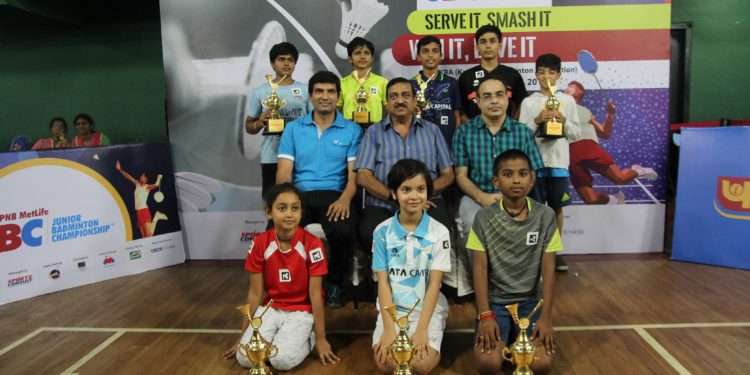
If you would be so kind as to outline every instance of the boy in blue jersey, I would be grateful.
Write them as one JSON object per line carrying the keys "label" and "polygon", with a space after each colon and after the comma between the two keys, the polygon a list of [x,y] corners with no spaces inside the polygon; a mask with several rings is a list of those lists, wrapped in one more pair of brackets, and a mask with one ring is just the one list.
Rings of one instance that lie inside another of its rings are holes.
{"label": "boy in blue jersey", "polygon": [[[299,55],[295,46],[287,42],[283,42],[273,46],[268,54],[274,74],[273,82],[278,85],[276,92],[279,98],[286,101],[286,105],[280,108],[279,113],[287,124],[311,112],[312,108],[309,101],[308,88],[306,84],[296,81],[292,77]],[[265,134],[270,116],[268,109],[262,106],[262,101],[268,98],[271,92],[271,87],[267,82],[253,90],[249,98],[246,111],[245,130],[250,134],[262,133],[264,137],[261,147],[262,193],[264,197],[266,190],[275,184],[277,169],[277,156],[281,135],[277,134]]]}
{"label": "boy in blue jersey", "polygon": [[439,67],[443,57],[441,41],[433,35],[429,35],[420,39],[417,44],[417,59],[422,65],[423,69],[410,80],[416,91],[424,90],[424,94],[429,106],[422,111],[421,117],[439,126],[442,134],[448,145],[452,144],[452,137],[455,130],[460,124],[461,104],[459,89],[457,80],[440,72]]}
{"label": "boy in blue jersey", "polygon": [[394,164],[387,177],[391,199],[399,205],[399,210],[395,215],[378,225],[373,234],[373,255],[372,270],[378,277],[378,295],[377,304],[381,307],[373,334],[373,352],[378,369],[386,373],[392,373],[396,365],[388,353],[388,347],[397,336],[398,328],[387,311],[395,309],[398,317],[404,316],[420,298],[409,319],[408,333],[415,347],[411,368],[417,373],[426,374],[436,367],[440,358],[440,348],[448,310],[447,300],[440,292],[441,280],[444,272],[450,272],[450,237],[447,228],[429,216],[423,208],[432,191],[432,177],[426,166],[419,161],[412,159],[403,159]]}

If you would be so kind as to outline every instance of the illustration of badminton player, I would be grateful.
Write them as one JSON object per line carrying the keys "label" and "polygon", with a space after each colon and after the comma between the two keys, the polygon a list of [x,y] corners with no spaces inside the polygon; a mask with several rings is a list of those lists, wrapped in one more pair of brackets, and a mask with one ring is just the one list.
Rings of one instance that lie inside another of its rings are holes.
{"label": "illustration of badminton player", "polygon": [[[119,161],[116,161],[115,168],[129,181],[135,185],[134,198],[134,202],[137,218],[137,225],[143,238],[149,237],[153,236],[156,225],[159,220],[168,220],[166,215],[157,210],[154,215],[153,219],[149,208],[147,202],[150,191],[159,188],[163,177],[159,173],[155,184],[149,184],[145,173],[141,174],[138,180],[134,179],[130,174],[123,170]],[[155,199],[159,201],[163,200],[163,195],[155,195]],[[162,197],[160,200],[158,197]]]}
{"label": "illustration of badminton player", "polygon": [[577,104],[577,109],[581,127],[581,137],[577,140],[572,142],[569,147],[570,157],[570,179],[575,189],[586,204],[623,204],[625,199],[623,191],[619,191],[615,194],[610,195],[597,192],[593,187],[593,177],[590,170],[594,170],[615,184],[620,185],[626,184],[636,178],[641,177],[651,180],[656,180],[657,174],[653,169],[635,164],[630,168],[621,170],[610,155],[599,145],[599,138],[608,139],[613,131],[616,107],[614,102],[609,101],[606,108],[607,114],[603,125],[598,121],[589,109],[580,105],[585,89],[582,84],[576,81],[571,81],[565,90],[566,94],[573,96]]}

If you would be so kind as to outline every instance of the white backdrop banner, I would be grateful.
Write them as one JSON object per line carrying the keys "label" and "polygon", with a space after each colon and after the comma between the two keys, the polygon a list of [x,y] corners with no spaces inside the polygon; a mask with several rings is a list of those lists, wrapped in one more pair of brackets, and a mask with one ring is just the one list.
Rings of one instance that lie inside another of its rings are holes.
{"label": "white backdrop banner", "polygon": [[[4,279],[0,288],[0,304],[68,288],[184,262],[185,256],[176,204],[169,144],[149,144],[85,149],[71,149],[10,153],[0,154],[0,274]],[[136,211],[138,178],[144,178],[147,193],[145,206]],[[117,162],[134,179],[130,180],[115,167]],[[160,186],[155,185],[158,174],[163,175]]]}
{"label": "white backdrop banner", "polygon": [[[592,188],[624,205],[652,205],[647,209],[616,209],[613,218],[626,211],[627,222],[648,222],[654,225],[627,225],[628,230],[613,230],[604,238],[596,228],[609,217],[609,208],[588,209],[573,207],[568,212],[574,232],[562,232],[567,250],[585,252],[633,252],[662,251],[663,218],[665,196],[668,112],[670,2],[662,0],[330,0],[308,1],[286,0],[223,0],[220,5],[210,0],[164,0],[160,2],[165,70],[168,84],[168,114],[170,141],[173,145],[179,200],[186,228],[188,253],[191,258],[245,258],[244,239],[265,229],[261,197],[260,147],[263,136],[245,134],[243,124],[248,97],[253,89],[265,82],[264,74],[272,73],[268,53],[272,45],[284,41],[292,42],[301,53],[293,78],[305,83],[315,71],[329,70],[343,77],[352,71],[343,45],[356,36],[364,36],[376,45],[373,71],[388,78],[414,76],[421,68],[415,57],[416,40],[427,34],[435,35],[443,42],[442,72],[454,77],[480,61],[474,46],[474,30],[490,22],[503,30],[503,43],[498,59],[520,72],[530,92],[539,90],[533,70],[536,58],[543,53],[555,53],[563,60],[561,90],[575,79],[587,89],[581,102],[601,123],[606,118],[608,101],[616,103],[617,113],[613,133],[598,142],[621,169],[637,165],[653,169],[653,178],[614,182],[608,177],[593,173]],[[575,189],[570,188],[574,205],[587,206]],[[649,241],[628,241],[634,237],[644,237]]]}

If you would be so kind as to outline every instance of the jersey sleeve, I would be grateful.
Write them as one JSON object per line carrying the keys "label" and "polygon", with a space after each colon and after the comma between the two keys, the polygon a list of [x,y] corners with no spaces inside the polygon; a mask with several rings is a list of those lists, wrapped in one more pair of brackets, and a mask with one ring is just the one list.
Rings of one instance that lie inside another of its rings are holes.
{"label": "jersey sleeve", "polygon": [[387,100],[386,95],[387,94],[386,89],[388,81],[388,79],[384,77],[382,77],[382,78],[379,90],[381,98],[382,105],[384,108],[387,104]]}
{"label": "jersey sleeve", "polygon": [[278,158],[283,158],[288,160],[295,161],[294,129],[294,123],[291,123],[287,126],[282,134],[278,150]]}
{"label": "jersey sleeve", "polygon": [[348,151],[347,152],[347,162],[356,161],[359,150],[361,146],[362,135],[363,131],[360,126],[357,125],[352,133],[353,138]]}
{"label": "jersey sleeve", "polygon": [[563,246],[558,228],[556,222],[554,215],[547,215],[544,231],[545,235],[544,244],[544,252],[560,252],[563,250]]}
{"label": "jersey sleeve", "polygon": [[313,235],[311,234],[306,234],[306,241],[305,248],[308,252],[307,263],[309,272],[309,276],[322,276],[328,274],[327,265],[327,260],[325,257],[325,253],[322,241]]}
{"label": "jersey sleeve", "polygon": [[433,258],[430,269],[438,271],[449,272],[451,271],[451,263],[450,258],[451,248],[449,231],[444,227],[442,227],[438,236],[435,244],[433,244]]}
{"label": "jersey sleeve", "polygon": [[466,246],[467,250],[480,251],[486,251],[484,232],[482,222],[477,214],[474,221],[467,240]]}
{"label": "jersey sleeve", "polygon": [[450,95],[451,106],[454,111],[458,111],[462,110],[462,102],[460,92],[458,85],[458,81],[453,81],[453,85],[452,83],[449,95]]}
{"label": "jersey sleeve", "polygon": [[255,118],[259,118],[262,111],[261,99],[258,96],[258,91],[257,87],[251,94],[248,100],[246,111],[246,116]]}
{"label": "jersey sleeve", "polygon": [[264,271],[265,267],[264,248],[263,250],[262,246],[265,242],[265,236],[259,235],[252,241],[251,241],[246,258],[245,269],[250,272],[261,273]]}
{"label": "jersey sleeve", "polygon": [[541,109],[535,113],[532,107],[532,103],[533,99],[528,98],[523,100],[520,107],[519,121],[525,125],[534,133],[537,129],[537,125],[534,120],[541,110]]}
{"label": "jersey sleeve", "polygon": [[388,254],[387,253],[385,234],[387,227],[381,227],[376,230],[373,236],[372,254],[372,271],[387,271],[388,268],[387,259]]}

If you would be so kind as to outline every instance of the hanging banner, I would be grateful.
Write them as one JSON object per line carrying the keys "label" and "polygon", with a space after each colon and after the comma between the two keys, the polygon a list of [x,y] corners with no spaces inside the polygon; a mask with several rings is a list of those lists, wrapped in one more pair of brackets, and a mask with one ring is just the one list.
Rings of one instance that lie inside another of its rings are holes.
{"label": "hanging banner", "polygon": [[750,127],[719,127],[717,128],[683,128],[681,136],[680,157],[672,255],[672,259],[738,268],[750,270],[750,254],[747,247],[750,242],[750,162],[739,155],[747,155],[747,146],[750,142]]}
{"label": "hanging banner", "polygon": [[[260,153],[263,136],[247,134],[244,129],[245,108],[251,91],[265,82],[264,75],[272,73],[268,53],[272,45],[284,41],[293,43],[301,53],[292,78],[305,84],[315,71],[329,70],[342,77],[352,72],[344,46],[355,36],[363,36],[375,44],[374,72],[389,78],[414,76],[422,68],[416,58],[416,42],[426,34],[436,35],[442,41],[442,72],[455,78],[481,61],[474,45],[474,30],[485,24],[497,24],[504,33],[498,61],[519,71],[530,93],[539,90],[534,63],[539,54],[554,53],[562,58],[562,78],[557,87],[564,91],[573,80],[586,90],[579,103],[591,112],[586,125],[594,130],[592,120],[604,125],[608,112],[614,112],[613,130],[607,135],[594,134],[589,145],[606,154],[626,176],[621,179],[602,168],[580,165],[591,180],[570,188],[574,205],[567,207],[563,237],[568,253],[631,252],[662,251],[663,241],[668,108],[670,0],[421,0],[411,1],[345,0],[309,1],[275,0],[255,1],[225,0],[220,7],[208,0],[167,0],[160,2],[165,70],[167,75],[169,134],[173,146],[181,212],[187,235],[188,254],[192,258],[243,258],[251,237],[265,229],[266,219],[262,211]],[[628,171],[637,166],[637,177]],[[612,205],[595,205],[606,201]]]}
{"label": "hanging banner", "polygon": [[185,256],[177,210],[170,148],[168,144],[144,144],[138,145],[0,153],[0,274],[3,278],[0,287],[0,304],[51,292],[184,262]]}

